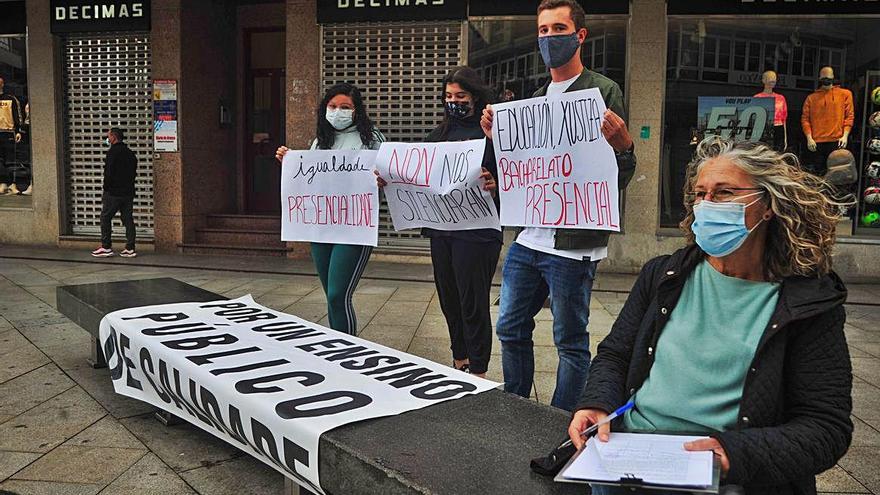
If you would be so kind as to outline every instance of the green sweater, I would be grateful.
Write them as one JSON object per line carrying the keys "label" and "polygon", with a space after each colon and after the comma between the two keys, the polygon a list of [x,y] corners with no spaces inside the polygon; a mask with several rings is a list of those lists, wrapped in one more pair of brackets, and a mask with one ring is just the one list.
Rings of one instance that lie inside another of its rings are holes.
{"label": "green sweater", "polygon": [[681,297],[657,343],[656,358],[647,379],[635,395],[635,407],[624,415],[624,426],[627,431],[648,432],[671,432],[703,434],[728,430],[736,425],[745,379],[763,332],[776,306],[779,295],[779,284],[744,280],[723,275],[714,269],[707,261],[702,261],[684,284]]}

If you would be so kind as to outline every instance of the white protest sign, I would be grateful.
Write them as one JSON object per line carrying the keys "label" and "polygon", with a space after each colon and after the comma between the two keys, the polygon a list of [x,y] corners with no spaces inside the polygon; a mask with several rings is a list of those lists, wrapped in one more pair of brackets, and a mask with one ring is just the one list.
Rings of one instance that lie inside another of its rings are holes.
{"label": "white protest sign", "polygon": [[372,169],[377,151],[327,150],[303,151],[290,150],[285,154],[282,164],[281,191],[282,217],[282,241],[307,241],[376,246],[378,239],[378,221],[379,203],[378,186]]}
{"label": "white protest sign", "polygon": [[485,139],[467,141],[432,143],[396,143],[386,142],[381,145],[376,160],[376,167],[380,175],[387,183],[384,189],[395,230],[427,227],[439,230],[468,230],[489,228],[500,230],[498,214],[491,194],[483,189],[484,180],[480,178],[485,147]]}
{"label": "white protest sign", "polygon": [[619,231],[618,170],[614,152],[601,133],[601,125],[606,106],[599,90],[592,88],[546,97],[534,98],[494,105],[493,142],[498,167],[502,225]]}
{"label": "white protest sign", "polygon": [[163,408],[250,454],[315,493],[321,493],[318,471],[318,445],[320,434],[342,425],[371,418],[393,415],[492,389],[499,385],[444,366],[263,307],[247,296],[234,300],[203,303],[183,303],[126,309],[106,315],[100,325],[100,344],[107,359],[116,392]]}

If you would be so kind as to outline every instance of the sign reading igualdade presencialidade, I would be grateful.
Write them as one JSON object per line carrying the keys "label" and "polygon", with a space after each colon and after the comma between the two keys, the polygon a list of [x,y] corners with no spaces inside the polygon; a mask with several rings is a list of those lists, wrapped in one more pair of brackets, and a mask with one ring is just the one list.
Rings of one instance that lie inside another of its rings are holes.
{"label": "sign reading igualdade presencialidade", "polygon": [[148,31],[151,27],[151,0],[51,0],[50,19],[51,32],[56,34],[61,33],[114,31]]}

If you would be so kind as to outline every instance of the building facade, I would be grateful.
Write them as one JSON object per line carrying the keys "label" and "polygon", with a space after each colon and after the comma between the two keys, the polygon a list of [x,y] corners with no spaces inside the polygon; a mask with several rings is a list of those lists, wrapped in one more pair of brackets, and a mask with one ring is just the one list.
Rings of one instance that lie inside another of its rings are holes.
{"label": "building facade", "polygon": [[[97,238],[104,133],[111,126],[123,127],[139,160],[136,213],[141,248],[169,252],[306,256],[305,246],[280,243],[279,167],[272,156],[277,145],[306,148],[314,137],[315,110],[323,88],[343,80],[360,86],[372,117],[389,140],[418,141],[442,119],[440,80],[448,69],[461,63],[475,67],[501,98],[526,98],[549,78],[535,44],[535,1],[504,0],[209,0],[102,1],[98,0],[0,0],[0,58],[0,75],[6,79],[6,92],[19,100],[21,140],[6,146],[5,184],[32,194],[0,194],[0,243],[93,247]],[[768,2],[737,0],[585,0],[589,34],[581,54],[587,67],[613,78],[625,91],[639,166],[625,196],[624,235],[613,236],[604,270],[635,272],[651,257],[671,251],[684,243],[675,225],[681,219],[683,174],[696,138],[708,131],[698,115],[701,97],[750,97],[761,91],[761,74],[768,69],[777,72],[777,92],[787,98],[788,112],[784,128],[789,151],[805,154],[806,142],[800,122],[805,99],[816,87],[820,67],[832,66],[836,84],[853,92],[854,123],[848,146],[856,157],[860,181],[850,189],[858,203],[840,224],[835,268],[850,279],[880,276],[880,266],[872,261],[880,246],[880,200],[880,183],[867,172],[880,158],[867,148],[880,131],[869,123],[879,107],[870,94],[880,83],[880,47],[874,34],[880,27],[880,2]],[[386,210],[381,211],[380,254],[415,260],[425,256],[425,241],[413,232],[393,232]],[[736,123],[731,132],[751,132],[749,125]]]}

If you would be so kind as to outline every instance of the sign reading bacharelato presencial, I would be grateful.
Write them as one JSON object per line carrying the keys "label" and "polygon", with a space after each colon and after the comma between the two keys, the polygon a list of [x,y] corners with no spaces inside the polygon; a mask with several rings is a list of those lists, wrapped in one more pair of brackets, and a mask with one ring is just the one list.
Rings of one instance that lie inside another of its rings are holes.
{"label": "sign reading bacharelato presencial", "polygon": [[366,22],[381,21],[459,20],[467,19],[467,0],[317,0],[318,13],[318,23]]}
{"label": "sign reading bacharelato presencial", "polygon": [[50,19],[51,33],[97,32],[106,31],[147,31],[151,29],[151,0],[51,0]]}
{"label": "sign reading bacharelato presencial", "polygon": [[754,15],[790,15],[797,14],[801,15],[818,14],[880,14],[880,0],[733,0],[668,0],[667,11],[668,15],[696,15],[719,14]]}

